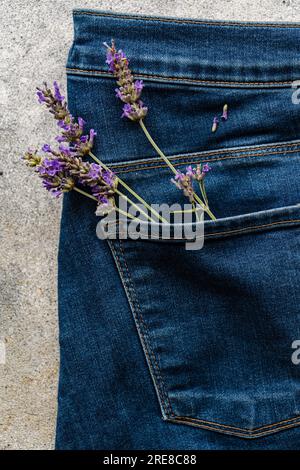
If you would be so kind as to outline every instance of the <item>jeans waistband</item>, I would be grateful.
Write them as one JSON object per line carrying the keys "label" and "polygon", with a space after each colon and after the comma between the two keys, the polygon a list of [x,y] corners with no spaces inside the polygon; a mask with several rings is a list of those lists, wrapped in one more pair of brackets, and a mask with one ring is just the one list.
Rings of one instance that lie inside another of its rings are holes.
{"label": "jeans waistband", "polygon": [[175,80],[189,83],[228,86],[290,86],[291,82],[300,78],[300,57],[299,53],[300,33],[300,24],[290,23],[252,23],[213,21],[190,19],[164,18],[86,10],[74,10],[74,42],[69,54],[67,66],[68,73],[77,73],[101,76],[109,76],[105,62],[105,50],[102,43],[115,39],[117,48],[123,49],[130,59],[131,67],[135,75],[145,79],[169,81]]}

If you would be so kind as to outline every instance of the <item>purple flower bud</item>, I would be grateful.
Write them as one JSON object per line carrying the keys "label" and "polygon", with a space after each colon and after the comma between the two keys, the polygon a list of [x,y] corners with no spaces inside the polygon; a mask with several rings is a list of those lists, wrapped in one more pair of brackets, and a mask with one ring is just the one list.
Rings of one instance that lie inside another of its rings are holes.
{"label": "purple flower bud", "polygon": [[123,107],[123,112],[121,116],[121,118],[126,117],[133,121],[138,121],[146,116],[148,109],[147,107],[144,107],[142,102],[138,101],[137,103],[129,104],[131,103],[126,103]]}
{"label": "purple flower bud", "polygon": [[202,170],[203,173],[208,173],[212,169],[209,164],[208,165],[207,163],[203,165]]}
{"label": "purple flower bud", "polygon": [[52,159],[45,158],[42,162],[42,164],[38,167],[38,171],[41,175],[50,176],[55,176],[56,174],[64,170],[64,164],[54,158]]}
{"label": "purple flower bud", "polygon": [[94,129],[90,129],[90,134],[89,132],[90,138],[90,142],[94,140],[94,138],[97,134],[97,133]]}
{"label": "purple flower bud", "polygon": [[57,101],[61,103],[62,103],[65,98],[65,97],[61,95],[58,83],[55,81],[53,82],[54,92],[54,96]]}
{"label": "purple flower bud", "polygon": [[52,151],[52,150],[49,144],[44,144],[42,147],[42,151],[46,152],[47,153],[51,153]]}
{"label": "purple flower bud", "polygon": [[64,142],[68,139],[66,137],[62,135],[59,135],[55,137],[55,140],[60,143],[63,142]]}
{"label": "purple flower bud", "polygon": [[81,117],[78,117],[78,122],[80,129],[84,129],[83,128],[86,123]]}
{"label": "purple flower bud", "polygon": [[70,131],[71,127],[71,125],[64,120],[59,120],[57,123],[58,127],[59,127],[65,131],[67,132]]}
{"label": "purple flower bud", "polygon": [[111,171],[110,170],[108,171],[103,172],[102,177],[105,183],[109,186],[113,187],[115,182],[115,174]]}
{"label": "purple flower bud", "polygon": [[185,174],[179,171],[177,171],[174,178],[170,180],[175,184],[178,189],[182,190],[184,195],[189,198],[189,200],[192,204],[194,201],[193,180],[189,174],[187,173]]}
{"label": "purple flower bud", "polygon": [[103,169],[102,168],[99,164],[93,163],[90,166],[89,172],[88,173],[88,177],[93,179],[96,180],[101,177]]}
{"label": "purple flower bud", "polygon": [[67,156],[71,156],[71,152],[69,147],[62,144],[60,144],[59,147],[60,152],[64,155]]}
{"label": "purple flower bud", "polygon": [[219,121],[217,116],[215,116],[213,120],[213,122],[212,129],[211,129],[213,133],[216,132],[218,125]]}
{"label": "purple flower bud", "polygon": [[36,94],[38,98],[39,103],[41,104],[47,101],[46,100],[46,99],[42,91],[38,90],[36,93]]}
{"label": "purple flower bud", "polygon": [[189,177],[194,177],[195,172],[191,165],[190,165],[186,167],[186,175],[191,176]]}
{"label": "purple flower bud", "polygon": [[182,181],[184,177],[184,174],[182,172],[178,171],[177,172],[175,175],[175,180],[178,181]]}

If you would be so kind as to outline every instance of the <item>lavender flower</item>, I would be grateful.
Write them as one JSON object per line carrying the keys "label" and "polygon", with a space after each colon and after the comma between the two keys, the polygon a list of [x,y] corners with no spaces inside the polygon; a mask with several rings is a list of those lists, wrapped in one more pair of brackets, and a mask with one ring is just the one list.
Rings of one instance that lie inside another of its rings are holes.
{"label": "lavender flower", "polygon": [[76,183],[79,185],[89,187],[92,193],[97,199],[100,205],[114,206],[114,196],[117,185],[117,179],[114,173],[110,170],[106,170],[96,163],[83,162],[81,157],[72,154],[69,148],[61,144],[58,151],[50,149],[46,145],[46,149],[51,156],[44,157],[37,154],[37,151],[28,150],[22,158],[28,166],[34,167],[37,173],[42,180],[43,187],[50,192],[53,196],[58,197],[64,192],[68,192],[74,189]]}
{"label": "lavender flower", "polygon": [[185,174],[179,171],[176,172],[175,178],[171,180],[174,183],[178,189],[182,190],[185,196],[188,197],[190,202],[194,203],[193,181],[191,177],[188,173]]}
{"label": "lavender flower", "polygon": [[63,103],[64,97],[60,93],[59,88],[57,82],[54,82],[53,86],[55,87],[53,91],[48,87],[46,82],[44,82],[44,88],[37,88],[37,95],[39,103],[44,104],[48,109],[50,113],[54,115],[55,119],[59,120],[63,120],[67,117],[68,113],[66,102]]}
{"label": "lavender flower", "polygon": [[66,99],[61,93],[58,83],[54,81],[53,86],[53,90],[44,83],[44,89],[38,88],[37,94],[39,102],[47,107],[57,121],[57,124],[60,130],[60,134],[56,137],[56,141],[60,143],[64,142],[68,144],[71,152],[75,153],[80,156],[88,155],[94,144],[94,138],[96,135],[95,129],[90,129],[89,135],[83,135],[83,131],[85,122],[80,116],[77,121],[73,117],[68,109]]}
{"label": "lavender flower", "polygon": [[64,164],[56,158],[45,158],[41,160],[41,164],[39,165],[37,169],[41,176],[55,176],[59,173],[64,171]]}
{"label": "lavender flower", "polygon": [[188,197],[191,203],[195,202],[195,197],[193,187],[193,179],[199,182],[203,180],[206,175],[211,169],[211,168],[208,164],[204,164],[203,167],[199,164],[194,167],[190,165],[186,167],[186,173],[178,171],[177,172],[174,179],[171,180],[177,187],[183,191],[184,195]]}
{"label": "lavender flower", "polygon": [[112,171],[104,169],[101,165],[95,163],[91,163],[84,162],[84,170],[79,173],[79,180],[80,184],[91,187],[92,194],[96,197],[100,204],[106,204],[114,198],[115,190],[117,186],[117,179],[115,175]]}
{"label": "lavender flower", "polygon": [[47,153],[51,153],[52,151],[51,146],[48,144],[44,144],[42,148],[42,151]]}
{"label": "lavender flower", "polygon": [[206,174],[207,173],[210,171],[211,171],[211,169],[210,165],[206,163],[206,164],[203,165],[202,169],[202,173]]}
{"label": "lavender flower", "polygon": [[108,64],[109,70],[112,73],[117,77],[117,85],[120,87],[116,89],[116,96],[124,103],[122,117],[126,117],[133,121],[138,121],[142,119],[147,115],[148,109],[140,99],[143,88],[143,80],[134,80],[131,70],[129,68],[129,62],[122,50],[117,51],[113,39],[110,47],[107,43],[103,43],[107,49],[107,54],[106,63]]}
{"label": "lavender flower", "polygon": [[145,115],[142,101],[139,101],[139,103],[137,107],[135,104],[131,104],[127,103],[123,106],[123,112],[121,116],[122,117],[126,117],[133,121],[138,121],[144,117]]}
{"label": "lavender flower", "polygon": [[62,104],[65,98],[65,97],[61,95],[58,83],[55,81],[53,82],[54,88],[54,96],[56,100]]}
{"label": "lavender flower", "polygon": [[203,180],[205,176],[211,169],[211,168],[207,163],[205,163],[202,168],[201,164],[196,165],[196,167],[192,168],[192,166],[188,166],[186,169],[186,174],[190,176],[193,179],[197,181],[199,181]]}
{"label": "lavender flower", "polygon": [[58,197],[64,192],[67,192],[72,190],[74,186],[74,181],[70,174],[69,170],[63,161],[56,157],[45,158],[37,154],[37,151],[33,151],[29,149],[22,158],[28,166],[34,168],[42,180],[43,187],[49,191],[53,196]]}
{"label": "lavender flower", "polygon": [[49,176],[44,178],[42,183],[46,190],[48,190],[51,194],[52,195],[57,198],[61,196],[63,193],[71,191],[74,187],[74,183],[73,179],[69,177],[59,176],[51,177]]}

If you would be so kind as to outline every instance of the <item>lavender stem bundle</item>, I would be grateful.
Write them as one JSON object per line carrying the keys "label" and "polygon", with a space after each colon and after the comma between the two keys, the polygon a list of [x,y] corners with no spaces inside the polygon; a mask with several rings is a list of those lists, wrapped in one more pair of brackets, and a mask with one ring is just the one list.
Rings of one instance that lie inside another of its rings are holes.
{"label": "lavender stem bundle", "polygon": [[[58,150],[53,149],[49,144],[44,144],[41,150],[47,155],[42,156],[30,150],[22,157],[29,166],[35,169],[43,181],[43,185],[52,195],[59,197],[62,193],[74,190],[97,201],[98,205],[104,213],[114,210],[121,213],[115,203],[115,194],[125,200],[150,222],[156,221],[144,210],[118,189],[119,182],[129,192],[161,222],[166,222],[164,218],[148,204],[135,192],[119,178],[91,152],[96,134],[95,130],[91,128],[88,135],[83,134],[85,122],[80,116],[76,121],[69,112],[65,98],[61,93],[58,84],[54,81],[53,90],[44,83],[44,88],[37,88],[38,101],[45,106],[57,121],[60,132],[56,139],[58,146]],[[92,194],[87,193],[74,184],[76,183],[82,186],[88,186]],[[97,163],[90,163],[82,160],[87,155],[91,156]],[[131,218],[133,217],[126,213]]]}

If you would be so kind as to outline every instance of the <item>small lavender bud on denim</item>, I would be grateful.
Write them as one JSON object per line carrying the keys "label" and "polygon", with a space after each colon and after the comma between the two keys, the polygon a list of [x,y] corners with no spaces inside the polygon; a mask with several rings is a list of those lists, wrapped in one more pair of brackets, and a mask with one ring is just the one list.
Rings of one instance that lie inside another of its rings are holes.
{"label": "small lavender bud on denim", "polygon": [[202,172],[205,174],[208,173],[212,169],[208,163],[204,164],[202,168]]}
{"label": "small lavender bud on denim", "polygon": [[223,109],[223,113],[221,117],[223,121],[226,121],[228,118],[228,105],[226,104],[224,104]]}
{"label": "small lavender bud on denim", "polygon": [[202,168],[201,164],[197,164],[195,168],[192,169],[192,178],[199,182],[200,182],[211,169],[211,168],[208,164],[204,164]]}
{"label": "small lavender bud on denim", "polygon": [[212,128],[211,130],[213,133],[216,132],[218,125],[219,121],[217,116],[215,116],[213,120]]}
{"label": "small lavender bud on denim", "polygon": [[103,169],[99,164],[95,163],[91,163],[90,166],[89,170],[87,174],[87,178],[88,177],[92,179],[96,180],[101,177],[103,172]]}
{"label": "small lavender bud on denim", "polygon": [[86,162],[82,164],[79,172],[77,172],[78,178],[79,183],[85,186],[89,186],[92,192],[101,204],[108,200],[114,196],[118,181],[115,174],[110,170],[105,170],[100,164]]}

